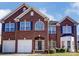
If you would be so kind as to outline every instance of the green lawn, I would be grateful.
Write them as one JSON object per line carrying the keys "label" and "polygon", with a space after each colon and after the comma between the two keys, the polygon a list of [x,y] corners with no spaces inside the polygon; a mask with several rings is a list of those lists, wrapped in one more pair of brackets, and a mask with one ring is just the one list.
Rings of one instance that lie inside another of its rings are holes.
{"label": "green lawn", "polygon": [[79,56],[79,53],[55,53],[53,54],[32,54],[32,56]]}
{"label": "green lawn", "polygon": [[51,54],[0,54],[0,56],[3,55],[7,56],[5,55],[10,55],[17,56],[15,55],[20,56],[18,55],[25,56],[79,56],[79,53],[55,53]]}

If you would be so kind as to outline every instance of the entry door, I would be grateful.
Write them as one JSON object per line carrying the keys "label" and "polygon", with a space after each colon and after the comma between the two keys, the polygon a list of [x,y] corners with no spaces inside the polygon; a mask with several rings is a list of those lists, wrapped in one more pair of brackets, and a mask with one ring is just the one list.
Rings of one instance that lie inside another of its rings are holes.
{"label": "entry door", "polygon": [[38,50],[42,50],[42,41],[38,41]]}
{"label": "entry door", "polygon": [[45,49],[44,44],[44,40],[35,40],[35,50],[44,50]]}

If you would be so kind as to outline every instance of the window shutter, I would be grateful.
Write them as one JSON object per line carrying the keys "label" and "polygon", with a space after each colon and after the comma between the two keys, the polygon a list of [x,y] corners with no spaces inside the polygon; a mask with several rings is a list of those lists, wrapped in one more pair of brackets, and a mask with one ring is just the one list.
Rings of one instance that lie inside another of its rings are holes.
{"label": "window shutter", "polygon": [[31,23],[31,31],[32,29],[32,21]]}
{"label": "window shutter", "polygon": [[17,25],[17,30],[20,30],[20,22],[18,22]]}
{"label": "window shutter", "polygon": [[5,23],[2,23],[2,31],[5,31]]}
{"label": "window shutter", "polygon": [[74,33],[74,27],[73,25],[71,31],[72,29],[72,33]]}
{"label": "window shutter", "polygon": [[15,23],[15,32],[17,29],[17,23]]}

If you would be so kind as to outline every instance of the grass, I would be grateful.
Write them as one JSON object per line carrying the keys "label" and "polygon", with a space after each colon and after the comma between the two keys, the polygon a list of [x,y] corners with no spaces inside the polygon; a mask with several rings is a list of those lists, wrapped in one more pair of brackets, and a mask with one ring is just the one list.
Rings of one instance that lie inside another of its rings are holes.
{"label": "grass", "polygon": [[54,53],[52,54],[31,54],[31,56],[79,56],[79,53]]}
{"label": "grass", "polygon": [[13,56],[20,56],[18,55],[25,56],[79,56],[79,53],[70,53],[66,52],[68,53],[59,53],[47,54],[0,54],[0,56],[5,55],[5,56],[7,55],[10,56],[8,55]]}

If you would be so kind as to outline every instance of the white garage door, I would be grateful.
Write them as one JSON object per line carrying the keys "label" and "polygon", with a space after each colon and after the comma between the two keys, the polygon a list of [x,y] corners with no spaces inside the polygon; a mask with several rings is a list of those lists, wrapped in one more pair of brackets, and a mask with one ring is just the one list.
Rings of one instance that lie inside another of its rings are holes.
{"label": "white garage door", "polygon": [[10,52],[15,52],[15,40],[3,40],[2,52],[6,53],[7,51],[7,53],[9,52],[12,53]]}
{"label": "white garage door", "polygon": [[18,40],[18,50],[16,50],[20,53],[31,53],[32,51],[32,40]]}

